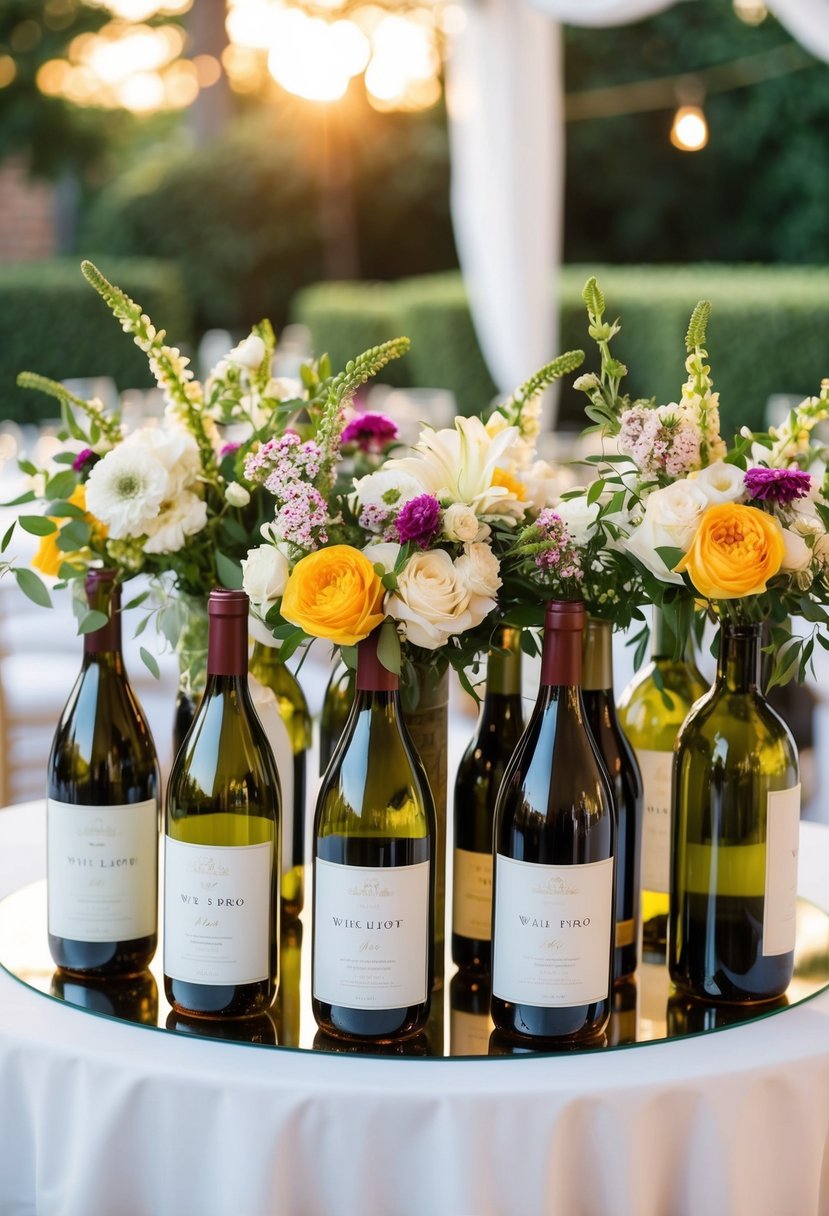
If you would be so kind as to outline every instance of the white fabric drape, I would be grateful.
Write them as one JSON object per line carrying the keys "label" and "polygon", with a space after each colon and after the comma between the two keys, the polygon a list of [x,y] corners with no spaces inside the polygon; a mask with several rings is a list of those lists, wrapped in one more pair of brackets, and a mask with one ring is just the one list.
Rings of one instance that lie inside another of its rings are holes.
{"label": "white fabric drape", "polygon": [[[677,0],[467,0],[465,28],[458,36],[446,70],[452,164],[452,208],[456,239],[474,322],[486,361],[501,392],[509,392],[557,351],[556,269],[560,261],[563,184],[564,138],[562,71],[559,22],[583,26],[613,26],[639,20],[671,6]],[[768,6],[790,33],[815,55],[829,61],[829,0],[767,0]]]}

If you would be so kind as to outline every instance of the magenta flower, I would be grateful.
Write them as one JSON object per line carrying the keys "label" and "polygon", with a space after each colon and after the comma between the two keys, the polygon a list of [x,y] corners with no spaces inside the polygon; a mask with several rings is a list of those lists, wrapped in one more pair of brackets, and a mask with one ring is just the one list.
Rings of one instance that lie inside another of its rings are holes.
{"label": "magenta flower", "polygon": [[812,482],[810,474],[798,469],[770,468],[757,467],[748,469],[744,476],[745,489],[751,498],[762,501],[772,501],[783,504],[788,504],[809,494]]}
{"label": "magenta flower", "polygon": [[87,447],[81,450],[74,459],[71,467],[74,472],[79,473],[83,473],[89,470],[100,458],[92,449]]}
{"label": "magenta flower", "polygon": [[219,454],[219,458],[222,459],[234,454],[239,449],[241,445],[235,442],[227,442],[221,447]]}
{"label": "magenta flower", "polygon": [[440,528],[440,504],[433,495],[424,493],[408,501],[401,509],[394,524],[400,543],[412,542],[422,549],[426,549]]}
{"label": "magenta flower", "polygon": [[396,422],[382,414],[368,412],[355,418],[347,424],[342,433],[341,440],[343,444],[356,444],[364,453],[380,453],[397,438],[398,430]]}

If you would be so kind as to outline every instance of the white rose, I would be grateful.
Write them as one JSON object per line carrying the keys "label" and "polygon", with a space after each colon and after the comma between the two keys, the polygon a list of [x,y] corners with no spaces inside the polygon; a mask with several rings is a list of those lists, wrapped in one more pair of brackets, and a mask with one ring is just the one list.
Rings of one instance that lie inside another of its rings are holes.
{"label": "white rose", "polygon": [[563,520],[574,543],[579,546],[585,545],[595,533],[597,519],[600,509],[600,502],[588,503],[586,495],[567,499],[562,501],[555,506],[555,513]]}
{"label": "white rose", "polygon": [[465,504],[459,503],[453,503],[445,511],[443,521],[443,533],[448,540],[464,543],[483,540],[490,532],[488,525],[482,524],[473,510]]}
{"label": "white rose", "polygon": [[86,501],[88,511],[107,525],[110,537],[114,539],[134,538],[145,534],[151,521],[158,515],[163,501],[168,495],[169,478],[164,465],[157,460],[151,451],[140,447],[129,447],[124,443],[113,449],[93,467],[86,485]]}
{"label": "white rose", "polygon": [[499,561],[487,543],[472,543],[465,545],[464,554],[454,561],[455,567],[472,595],[484,597],[491,601],[491,607],[495,606],[494,596],[501,585]]}
{"label": "white rose", "polygon": [[471,595],[464,580],[455,567],[449,554],[443,549],[414,554],[398,576],[398,590],[388,598],[386,609],[388,614],[403,625],[403,636],[414,645],[430,650],[442,647],[449,637],[479,624],[486,612],[475,620],[477,614],[470,610]]}
{"label": "white rose", "polygon": [[169,502],[157,517],[150,522],[146,530],[147,536],[144,546],[145,553],[169,554],[177,552],[184,546],[186,539],[202,530],[207,525],[207,506],[203,500],[190,491],[181,491],[175,499]]}
{"label": "white rose", "polygon": [[668,569],[656,550],[662,547],[678,548],[684,552],[690,545],[702,514],[709,504],[705,493],[688,480],[684,479],[654,491],[648,496],[643,520],[624,543],[624,547],[661,581],[681,584],[681,576]]}
{"label": "white rose", "polygon": [[266,350],[263,340],[257,335],[251,334],[230,351],[227,357],[227,361],[249,370],[255,370],[259,368],[265,356]]}
{"label": "white rose", "polygon": [[247,557],[241,561],[243,576],[243,588],[253,604],[259,606],[262,616],[267,612],[267,606],[262,612],[262,606],[268,605],[282,596],[289,574],[289,563],[283,552],[274,545],[266,544],[249,550]]}
{"label": "white rose", "polygon": [[250,501],[250,494],[248,490],[238,482],[233,482],[228,484],[225,490],[225,499],[231,507],[242,508],[248,505]]}
{"label": "white rose", "polygon": [[806,570],[810,566],[813,554],[803,537],[784,527],[783,534],[785,553],[781,568],[784,573],[794,573]]}
{"label": "white rose", "polygon": [[745,497],[744,472],[736,466],[720,460],[696,472],[692,472],[689,477],[695,487],[699,489],[706,495],[709,505],[740,501]]}

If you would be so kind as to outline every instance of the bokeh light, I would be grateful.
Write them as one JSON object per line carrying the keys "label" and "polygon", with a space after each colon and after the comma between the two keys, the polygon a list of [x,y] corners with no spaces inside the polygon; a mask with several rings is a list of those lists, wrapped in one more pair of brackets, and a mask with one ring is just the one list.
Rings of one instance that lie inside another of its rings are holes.
{"label": "bokeh light", "polygon": [[690,152],[702,150],[708,144],[708,125],[702,108],[697,105],[685,105],[678,108],[674,117],[670,138],[673,145],[681,150]]}

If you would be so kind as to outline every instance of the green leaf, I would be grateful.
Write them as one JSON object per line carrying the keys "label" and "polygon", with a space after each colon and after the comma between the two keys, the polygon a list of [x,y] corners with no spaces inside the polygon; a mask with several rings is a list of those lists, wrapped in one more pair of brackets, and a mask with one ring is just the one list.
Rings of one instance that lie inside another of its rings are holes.
{"label": "green leaf", "polygon": [[247,549],[249,537],[246,529],[234,518],[230,516],[226,516],[223,521],[223,531],[231,541]]}
{"label": "green leaf", "polygon": [[124,611],[132,610],[138,607],[148,599],[150,595],[150,591],[145,591],[130,599],[124,606]]}
{"label": "green leaf", "polygon": [[150,614],[143,616],[136,627],[133,637],[137,638],[141,636],[147,627],[151,618]]}
{"label": "green leaf", "polygon": [[342,646],[340,649],[340,656],[344,665],[351,671],[356,671],[357,667],[357,646]]}
{"label": "green leaf", "polygon": [[46,484],[45,497],[57,499],[64,499],[69,497],[75,489],[78,483],[78,478],[72,470],[64,470],[51,477]]}
{"label": "green leaf", "polygon": [[106,614],[96,610],[90,610],[80,618],[78,625],[78,634],[85,634],[97,631],[107,625],[109,619]]}
{"label": "green leaf", "polygon": [[1,544],[0,545],[0,552],[5,552],[10,544],[16,524],[15,520],[10,526],[4,536]]}
{"label": "green leaf", "polygon": [[280,649],[280,658],[283,663],[287,661],[293,654],[309,637],[302,629],[295,629],[282,643]]}
{"label": "green leaf", "polygon": [[243,585],[242,569],[240,563],[217,550],[215,555],[217,572],[219,579],[224,587],[231,590],[241,590]]}
{"label": "green leaf", "polygon": [[0,504],[1,508],[12,507],[26,504],[35,500],[36,496],[33,490],[29,490],[10,501]]}
{"label": "green leaf", "polygon": [[25,460],[18,461],[18,466],[21,472],[22,472],[29,476],[35,476],[39,470],[37,468],[31,461]]}
{"label": "green leaf", "polygon": [[142,646],[140,649],[140,656],[145,665],[150,672],[156,679],[160,679],[160,673],[158,664],[154,655]]}
{"label": "green leaf", "polygon": [[591,277],[584,286],[582,293],[582,298],[590,315],[597,318],[601,317],[605,308],[605,300],[595,277]]}
{"label": "green leaf", "polygon": [[32,571],[26,568],[17,568],[13,572],[20,589],[31,601],[43,607],[52,607],[52,602],[47,588],[38,576]]}
{"label": "green leaf", "polygon": [[691,316],[685,340],[686,348],[689,352],[704,345],[706,337],[706,332],[711,310],[711,302],[706,300],[700,300],[696,305]]}
{"label": "green leaf", "polygon": [[72,552],[82,549],[88,544],[91,533],[90,525],[83,520],[73,519],[61,528],[57,541],[58,548],[64,552]]}
{"label": "green leaf", "polygon": [[18,522],[24,530],[35,536],[46,536],[55,533],[58,529],[54,521],[44,516],[26,516],[18,516]]}
{"label": "green leaf", "polygon": [[596,479],[590,486],[587,493],[587,506],[592,505],[598,501],[605,489],[605,484],[603,479]]}
{"label": "green leaf", "polygon": [[399,675],[401,667],[401,652],[399,636],[393,622],[387,621],[381,625],[377,648],[377,655],[380,662],[386,670]]}
{"label": "green leaf", "polygon": [[46,513],[49,517],[64,518],[85,519],[85,514],[82,509],[71,503],[63,501],[51,502],[46,509]]}
{"label": "green leaf", "polygon": [[77,457],[75,452],[60,452],[52,457],[54,463],[64,465],[72,465]]}
{"label": "green leaf", "polygon": [[668,546],[658,546],[655,551],[665,564],[668,569],[673,571],[685,555],[685,551],[681,548]]}

